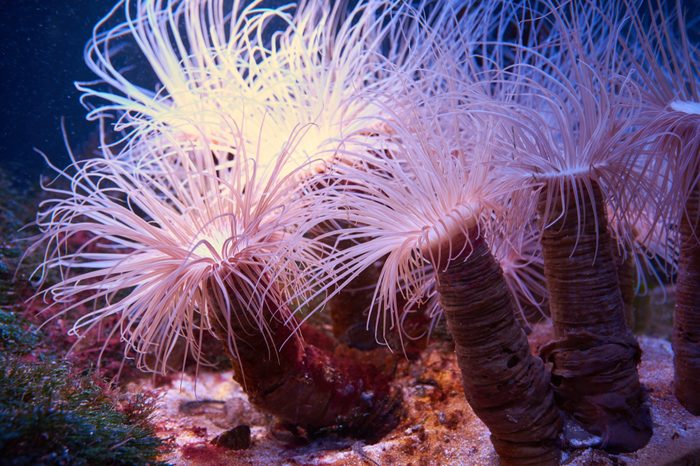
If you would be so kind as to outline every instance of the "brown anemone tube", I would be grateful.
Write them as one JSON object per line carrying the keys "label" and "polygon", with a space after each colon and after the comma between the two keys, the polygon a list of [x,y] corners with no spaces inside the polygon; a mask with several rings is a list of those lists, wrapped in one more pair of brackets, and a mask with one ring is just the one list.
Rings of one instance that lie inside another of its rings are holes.
{"label": "brown anemone tube", "polygon": [[325,310],[331,314],[333,334],[342,342],[353,348],[364,350],[376,349],[379,345],[373,332],[367,329],[368,311],[371,305],[375,286],[379,277],[382,263],[374,264],[361,272],[356,278],[327,302]]}
{"label": "brown anemone tube", "polygon": [[[408,313],[402,313],[403,321],[398,328],[393,329],[385,335],[378,335],[386,341],[379,340],[373,327],[368,328],[368,312],[372,304],[375,289],[383,262],[379,261],[363,271],[346,287],[327,301],[325,309],[331,314],[333,334],[336,338],[351,348],[366,351],[386,346],[401,353],[411,360],[418,358],[427,345],[431,321],[424,309],[420,307]],[[403,301],[401,296],[396,296],[399,303]]]}
{"label": "brown anemone tube", "polygon": [[[329,313],[331,317],[333,334],[337,339],[351,348],[366,351],[382,347],[373,328],[368,328],[368,314],[373,301],[375,288],[380,276],[385,259],[381,259],[365,269],[346,286],[327,301],[324,311]],[[388,340],[383,342],[391,349],[400,350],[410,359],[416,359],[426,346],[431,322],[424,309],[420,308],[403,315],[404,319],[400,328],[396,329],[384,336]],[[349,226],[341,220],[337,220],[337,227],[329,222],[323,223],[316,228],[313,235],[327,234],[339,228]],[[351,246],[354,242],[342,241],[333,245],[341,250]],[[399,294],[396,299],[401,302],[403,297]],[[328,244],[333,242],[327,239]]]}
{"label": "brown anemone tube", "polygon": [[675,393],[677,398],[686,409],[694,415],[700,415],[700,238],[700,186],[696,185],[686,203],[686,210],[680,225],[681,243],[678,276],[676,290],[676,304],[672,342],[675,356],[674,361],[675,373],[674,377]]}
{"label": "brown anemone tube", "polygon": [[[340,290],[326,302],[324,311],[330,315],[331,319],[333,335],[341,342],[352,348],[366,351],[374,349],[380,346],[374,333],[367,329],[368,312],[373,300],[374,290],[384,261],[379,261],[364,270],[347,285]],[[350,226],[347,222],[341,219],[322,222],[311,231],[310,235],[315,238],[324,236],[323,242],[336,248],[342,250],[352,245],[353,241],[338,241],[333,232]],[[314,184],[310,189],[315,190],[321,188]]]}
{"label": "brown anemone tube", "polygon": [[[545,218],[547,191],[542,193],[539,208],[545,226],[542,236],[542,246],[555,340],[544,347],[541,354],[552,366],[552,380],[559,405],[588,431],[602,438],[601,447],[612,452],[627,452],[634,451],[646,445],[652,434],[652,423],[645,390],[640,383],[637,368],[641,355],[639,345],[626,325],[624,307],[607,222],[601,189],[592,181],[591,193],[584,189],[578,189],[578,214],[573,186],[567,183],[565,200],[561,199],[560,187],[550,185],[552,192],[549,218]],[[566,206],[563,214],[558,206]]]}
{"label": "brown anemone tube", "polygon": [[634,302],[636,293],[637,277],[637,271],[635,261],[631,251],[627,251],[626,254],[617,249],[617,247],[613,246],[613,256],[615,261],[618,279],[620,284],[620,288],[624,305],[625,320],[628,327],[633,330],[635,325]]}
{"label": "brown anemone tube", "polygon": [[501,269],[476,227],[468,233],[474,238],[468,245],[462,233],[458,233],[462,238],[463,251],[454,259],[433,265],[436,271],[438,296],[445,315],[448,328],[455,342],[455,349],[467,400],[474,411],[490,430],[492,442],[503,465],[538,465],[559,464],[562,421],[555,403],[548,375],[541,360],[531,354],[526,336],[515,316],[513,299],[508,289]]}
{"label": "brown anemone tube", "polygon": [[264,334],[258,324],[239,314],[228,321],[221,315],[217,315],[216,333],[226,342],[225,334],[233,335],[234,351],[229,351],[235,372],[234,379],[243,386],[252,403],[267,412],[274,415],[285,425],[297,431],[301,430],[311,438],[328,432],[376,442],[396,426],[402,416],[401,395],[390,387],[388,378],[373,367],[350,359],[334,356],[310,327],[302,327],[292,339],[293,329],[279,316],[290,315],[267,302],[262,315],[267,327]]}
{"label": "brown anemone tube", "polygon": [[[422,307],[405,313],[400,306],[403,319],[399,328],[394,328],[385,335],[378,336],[385,339],[380,344],[374,328],[368,328],[368,312],[371,306],[374,295],[374,290],[378,280],[383,261],[379,261],[363,271],[346,287],[326,302],[326,310],[331,314],[333,334],[336,338],[351,348],[366,351],[386,346],[412,360],[418,358],[427,345],[431,322],[429,317]],[[404,301],[400,295],[396,298],[401,305]]]}

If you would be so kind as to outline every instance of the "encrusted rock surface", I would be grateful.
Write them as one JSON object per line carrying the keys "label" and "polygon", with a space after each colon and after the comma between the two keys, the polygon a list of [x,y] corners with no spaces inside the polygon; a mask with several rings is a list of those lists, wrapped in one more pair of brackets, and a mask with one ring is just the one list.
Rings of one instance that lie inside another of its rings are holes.
{"label": "encrusted rock surface", "polygon": [[[177,376],[159,387],[154,387],[152,378],[132,383],[129,390],[155,390],[160,399],[155,417],[160,436],[169,440],[173,450],[163,459],[174,464],[197,465],[385,465],[498,465],[487,430],[465,402],[455,358],[448,342],[437,342],[430,345],[417,361],[402,361],[398,364],[396,384],[403,389],[407,414],[399,427],[377,444],[369,445],[345,439],[326,439],[302,443],[286,430],[277,426],[272,418],[261,413],[251,406],[242,390],[231,378],[230,372],[200,374],[195,384],[194,378],[188,375]],[[700,461],[700,417],[694,417],[684,410],[674,398],[672,388],[672,354],[670,344],[664,340],[641,336],[640,344],[644,352],[640,372],[642,381],[649,390],[655,434],[647,447],[633,454],[612,455],[590,448],[566,449],[563,464],[578,465],[652,465],[673,463],[690,464]],[[223,432],[241,425],[250,426],[251,447],[243,450],[230,450],[213,445],[211,441]],[[543,337],[547,332],[535,332],[534,337]]]}

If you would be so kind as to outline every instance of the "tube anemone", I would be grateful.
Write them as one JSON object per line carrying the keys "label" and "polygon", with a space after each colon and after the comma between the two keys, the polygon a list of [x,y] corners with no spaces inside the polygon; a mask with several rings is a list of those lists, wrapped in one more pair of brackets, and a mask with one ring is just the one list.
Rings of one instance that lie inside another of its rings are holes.
{"label": "tube anemone", "polygon": [[649,141],[672,168],[674,178],[660,190],[665,197],[667,224],[678,226],[680,251],[679,256],[672,344],[674,349],[674,382],[676,397],[689,412],[700,416],[700,274],[700,202],[698,192],[700,181],[700,65],[700,51],[696,44],[691,43],[687,35],[688,24],[679,1],[669,7],[658,2],[646,1],[648,14],[643,15],[636,4],[626,2],[631,18],[628,37],[621,43],[627,53],[627,59],[642,90],[642,111],[638,119],[638,136]]}
{"label": "tube anemone", "polygon": [[[312,208],[300,198],[291,203],[288,184],[280,172],[290,151],[283,151],[270,177],[259,179],[255,159],[237,157],[223,165],[215,163],[210,151],[199,154],[184,150],[151,155],[148,171],[138,171],[130,161],[106,158],[73,163],[73,174],[61,172],[71,184],[67,191],[45,187],[57,197],[43,204],[37,220],[44,233],[43,242],[48,243],[43,271],[60,268],[62,280],[44,291],[65,312],[93,302],[94,310],[78,319],[72,331],[77,334],[96,327],[113,315],[118,321],[111,334],[119,332],[128,345],[126,352],[134,352],[140,367],[165,372],[176,343],[183,338],[188,351],[201,361],[202,342],[212,336],[222,340],[234,363],[235,375],[254,403],[291,425],[300,426],[310,434],[328,430],[372,440],[379,438],[398,422],[400,399],[390,392],[387,381],[361,365],[339,360],[304,340],[304,329],[297,329],[289,306],[322,285],[315,277],[323,276],[322,258],[329,253],[326,247],[303,236],[313,224],[308,215]],[[72,236],[87,232],[101,252],[63,250]],[[245,137],[236,133],[231,140]]]}
{"label": "tube anemone", "polygon": [[334,260],[336,277],[350,281],[364,269],[386,256],[374,296],[375,327],[379,333],[386,326],[396,326],[401,317],[400,296],[406,302],[418,304],[427,301],[429,290],[434,289],[456,346],[457,359],[461,370],[466,397],[475,412],[489,427],[494,446],[504,464],[558,464],[561,421],[542,361],[530,353],[526,336],[516,317],[515,304],[498,261],[493,256],[485,240],[486,226],[513,187],[502,182],[485,145],[491,131],[488,127],[467,126],[468,119],[432,113],[440,107],[428,99],[424,106],[431,110],[411,109],[390,117],[387,133],[378,135],[390,149],[391,157],[356,154],[354,164],[336,166],[333,173],[326,175],[330,189],[318,193],[329,209],[339,211],[348,226],[334,233],[341,240],[363,239],[337,254]]}
{"label": "tube anemone", "polygon": [[[552,319],[557,340],[545,346],[542,351],[543,358],[553,363],[552,380],[559,397],[559,404],[592,432],[602,437],[603,447],[615,451],[640,448],[647,442],[651,432],[651,421],[636,367],[640,360],[641,350],[626,325],[624,307],[613,250],[602,205],[602,195],[599,187],[592,183],[590,196],[584,195],[578,201],[578,208],[586,217],[582,220],[574,208],[548,217],[543,215],[543,221],[546,225],[541,238]],[[565,195],[571,203],[577,189],[567,185]],[[566,205],[566,201],[555,198],[554,203]],[[544,197],[539,212],[545,212]]]}
{"label": "tube anemone", "polygon": [[492,442],[501,459],[502,464],[559,464],[559,434],[561,419],[554,405],[548,375],[541,360],[531,355],[526,337],[516,317],[515,304],[498,263],[491,254],[483,238],[474,227],[469,233],[471,240],[462,247],[463,252],[439,268],[436,273],[437,292],[449,330],[455,342],[455,348],[467,399],[475,412],[490,429]]}
{"label": "tube anemone", "polygon": [[[98,269],[92,275],[69,278],[50,291],[63,299],[73,298],[76,286],[92,291],[91,298],[112,297],[125,275],[135,287],[126,298],[105,305],[80,323],[89,326],[107,314],[120,314],[124,336],[140,356],[154,348],[162,370],[176,338],[184,333],[191,348],[200,348],[193,332],[212,333],[226,340],[240,380],[256,402],[286,421],[313,432],[338,425],[353,435],[379,437],[397,422],[396,400],[381,377],[370,377],[368,370],[334,360],[311,346],[301,346],[302,339],[293,331],[304,332],[288,309],[288,303],[304,301],[313,283],[323,291],[318,264],[331,253],[303,235],[324,218],[309,219],[312,211],[297,190],[317,160],[332,159],[339,150],[357,150],[381,122],[378,103],[387,104],[386,93],[396,86],[387,64],[394,70],[415,70],[429,48],[408,32],[421,30],[410,6],[369,0],[349,10],[345,2],[306,1],[297,7],[261,8],[261,2],[210,0],[124,0],[98,24],[84,56],[100,81],[77,84],[93,120],[117,119],[113,130],[122,138],[110,143],[103,135],[104,165],[91,161],[86,169],[77,168],[79,180],[90,180],[80,193],[70,193],[67,212],[56,206],[42,214],[48,238],[55,242],[82,226],[71,222],[81,206],[98,197],[97,212],[106,205],[118,210],[98,188],[101,175],[120,186],[115,191],[129,200],[121,210],[136,222],[117,236],[130,250],[128,257],[145,258],[130,270],[131,259],[110,258],[115,268],[99,269],[100,262],[80,253],[52,262],[75,270],[85,262]],[[139,51],[157,83],[155,92],[150,81],[122,66],[135,61],[123,51]],[[88,223],[110,241],[113,235],[99,225],[115,216],[102,212]],[[175,214],[159,217],[161,205],[173,203]],[[160,296],[159,279],[172,286]],[[153,254],[158,264],[154,271],[146,267]],[[200,189],[198,177],[207,180],[208,189]],[[174,234],[180,243],[159,240]],[[149,215],[141,220],[133,206]],[[149,230],[153,237],[141,235],[140,227]],[[141,287],[135,276],[146,273]],[[189,231],[198,224],[203,230]]]}
{"label": "tube anemone", "polygon": [[647,144],[634,136],[634,120],[639,109],[632,104],[639,95],[638,89],[622,71],[615,49],[622,17],[620,4],[592,2],[561,8],[549,1],[536,2],[529,17],[534,18],[532,28],[543,33],[526,44],[513,44],[513,63],[503,71],[513,90],[511,100],[484,98],[472,105],[476,112],[497,116],[510,129],[511,137],[504,140],[499,150],[511,152],[513,160],[509,174],[523,180],[536,180],[539,199],[537,211],[541,228],[544,270],[556,340],[543,350],[543,356],[552,363],[552,377],[560,406],[589,431],[601,437],[601,447],[616,452],[637,450],[647,443],[652,433],[651,415],[636,368],[640,357],[639,347],[625,324],[625,310],[615,263],[612,257],[614,245],[608,226],[607,211],[612,212],[617,221],[616,237],[623,250],[634,250],[634,232],[623,228],[634,224],[641,211],[634,206],[643,205],[655,213],[652,219],[662,220],[657,188],[668,175],[668,165],[657,163]]}
{"label": "tube anemone", "polygon": [[[278,8],[262,8],[262,1],[228,3],[221,0],[180,0],[166,3],[158,0],[127,0],[119,4],[97,27],[85,53],[87,63],[102,81],[77,84],[89,109],[89,119],[118,118],[114,128],[125,133],[121,155],[136,158],[136,164],[149,164],[133,146],[163,147],[198,144],[203,139],[219,160],[241,151],[227,139],[232,129],[245,135],[240,142],[250,153],[254,147],[259,154],[258,171],[269,170],[288,135],[303,126],[305,135],[295,143],[282,173],[288,173],[314,159],[323,170],[321,161],[334,159],[338,150],[356,151],[358,142],[369,139],[382,119],[380,107],[389,103],[388,96],[396,97],[398,71],[417,71],[428,58],[432,38],[422,30],[423,23],[439,20],[441,8],[425,14],[400,1],[366,0],[350,8],[347,2],[304,1]],[[159,81],[158,92],[150,92],[142,76],[123,72],[119,65],[124,50],[138,50]],[[341,292],[331,304],[337,322],[354,322],[358,312],[342,297],[349,292]],[[126,20],[108,28],[122,9]]]}

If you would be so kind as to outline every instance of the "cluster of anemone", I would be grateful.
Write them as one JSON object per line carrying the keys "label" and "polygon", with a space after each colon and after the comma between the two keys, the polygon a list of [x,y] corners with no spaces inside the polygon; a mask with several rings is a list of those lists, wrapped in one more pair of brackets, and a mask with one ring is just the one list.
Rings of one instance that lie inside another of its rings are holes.
{"label": "cluster of anemone", "polygon": [[[56,196],[43,204],[38,215],[46,257],[42,270],[60,269],[62,279],[44,290],[46,298],[66,312],[91,302],[94,310],[80,317],[72,330],[78,335],[112,319],[130,357],[149,370],[168,371],[174,349],[183,342],[199,363],[206,363],[204,340],[219,340],[232,359],[236,376],[257,406],[312,434],[332,431],[373,440],[392,430],[401,417],[401,400],[387,373],[332,354],[308,318],[333,306],[335,320],[363,322],[379,344],[408,344],[407,318],[419,314],[428,334],[432,320],[443,317],[453,340],[468,402],[490,430],[492,442],[503,463],[556,464],[560,458],[563,422],[575,422],[600,439],[598,446],[614,452],[643,448],[653,433],[649,407],[637,370],[641,351],[628,326],[630,298],[649,276],[677,275],[676,394],[690,412],[700,413],[700,272],[699,255],[700,113],[698,49],[688,38],[682,8],[626,1],[556,1],[419,2],[364,0],[353,6],[312,0],[277,8],[234,0],[121,1],[96,27],[84,55],[97,80],[78,84],[91,119],[100,121],[103,134],[100,157],[77,161],[58,174],[68,182],[44,187]],[[550,319],[555,334],[538,356],[531,353],[526,335],[530,321]],[[89,241],[77,250],[68,248],[72,237],[88,232]],[[345,293],[362,288],[364,300],[341,299]]]}

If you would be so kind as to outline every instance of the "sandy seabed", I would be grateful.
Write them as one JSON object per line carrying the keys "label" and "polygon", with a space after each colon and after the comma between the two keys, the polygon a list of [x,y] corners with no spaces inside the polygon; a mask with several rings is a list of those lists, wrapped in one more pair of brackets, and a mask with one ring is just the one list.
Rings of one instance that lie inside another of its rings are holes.
{"label": "sandy seabed", "polygon": [[[346,439],[324,439],[301,445],[286,431],[276,426],[273,418],[260,412],[250,404],[240,386],[232,380],[232,372],[203,372],[196,380],[190,375],[177,376],[157,387],[150,377],[128,384],[129,391],[152,390],[159,399],[154,417],[158,435],[165,439],[172,449],[162,460],[178,465],[498,465],[497,458],[489,440],[489,433],[465,401],[455,357],[448,343],[438,342],[430,345],[417,361],[402,361],[397,368],[396,384],[403,390],[406,415],[400,425],[380,442],[370,445]],[[632,454],[612,455],[590,448],[566,449],[562,459],[565,465],[700,465],[700,417],[693,417],[679,405],[672,393],[673,366],[671,345],[666,340],[640,336],[643,357],[640,372],[642,381],[649,390],[654,424],[654,436],[645,448]],[[213,445],[211,441],[221,433],[240,425],[249,426],[251,443],[247,449],[233,450]]]}

